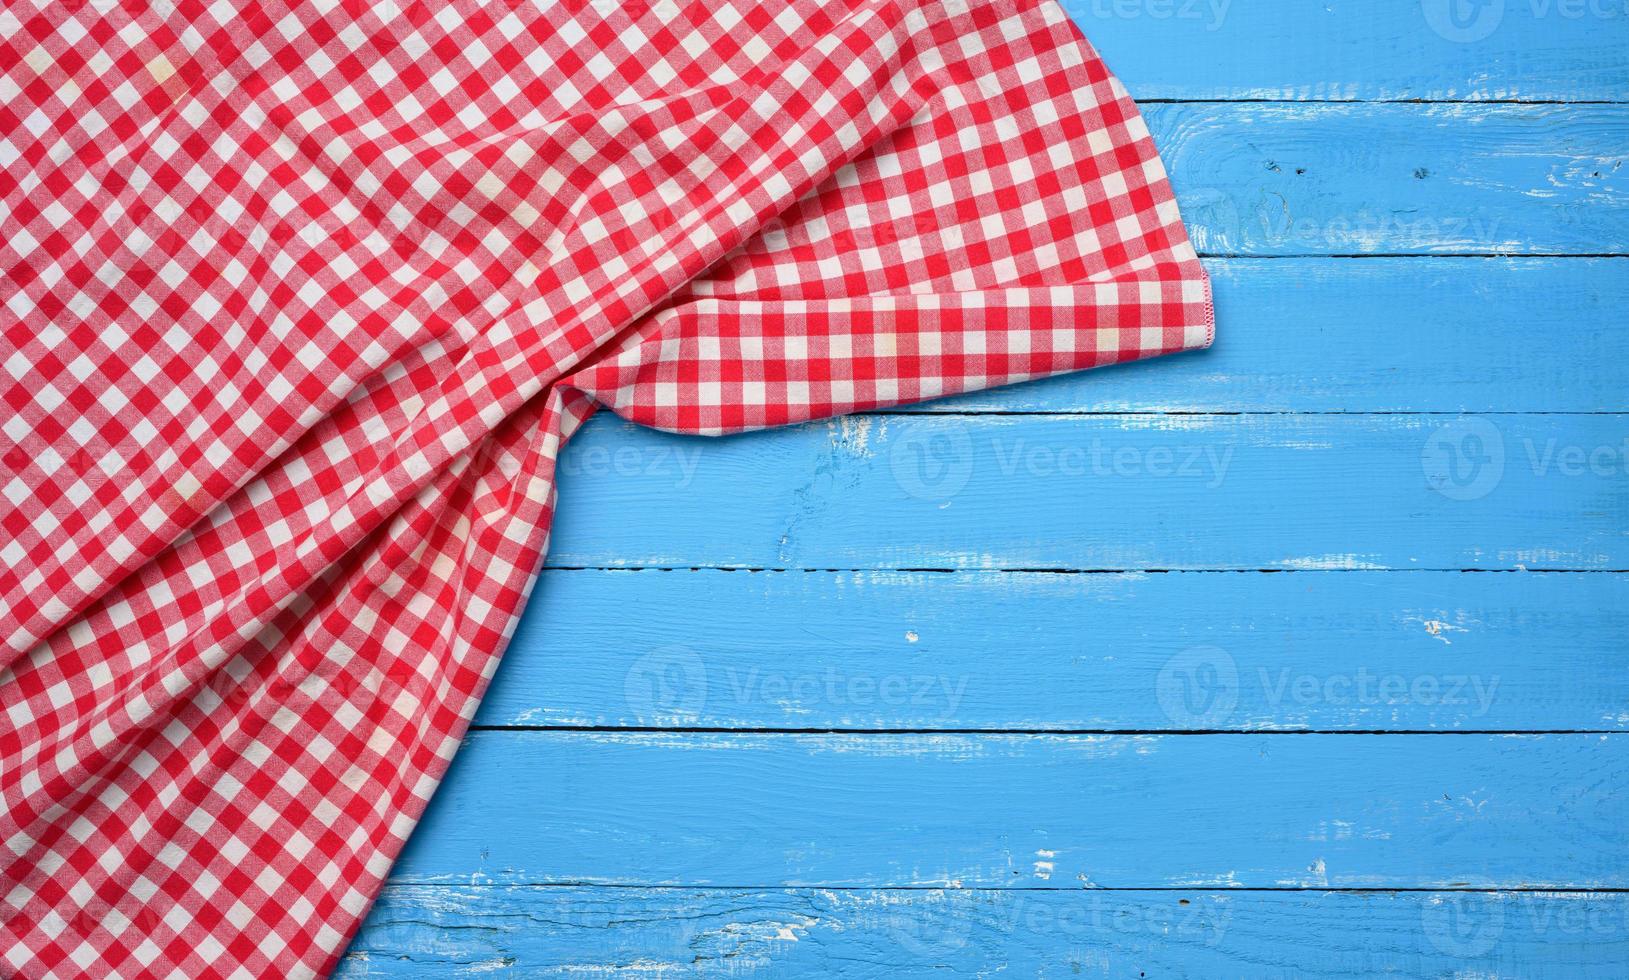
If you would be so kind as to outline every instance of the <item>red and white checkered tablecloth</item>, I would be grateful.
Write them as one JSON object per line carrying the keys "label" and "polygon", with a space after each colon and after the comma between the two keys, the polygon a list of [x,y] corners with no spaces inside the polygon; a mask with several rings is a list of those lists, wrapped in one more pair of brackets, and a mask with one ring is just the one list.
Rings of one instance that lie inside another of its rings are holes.
{"label": "red and white checkered tablecloth", "polygon": [[6,5],[0,19],[0,972],[30,978],[322,976],[333,969],[455,752],[546,552],[560,446],[596,407],[675,432],[715,434],[871,409],[1207,345],[1212,323],[1209,289],[1139,112],[1054,0],[502,0],[264,3],[62,0]]}

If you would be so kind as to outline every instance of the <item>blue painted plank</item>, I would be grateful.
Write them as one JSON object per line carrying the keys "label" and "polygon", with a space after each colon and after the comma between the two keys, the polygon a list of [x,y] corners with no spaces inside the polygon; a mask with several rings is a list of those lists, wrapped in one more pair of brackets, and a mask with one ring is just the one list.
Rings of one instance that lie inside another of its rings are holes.
{"label": "blue painted plank", "polygon": [[[545,572],[478,715],[476,725],[849,729],[1098,729],[1621,730],[1629,727],[1629,575],[1316,572],[1265,574],[786,573],[582,570]],[[617,623],[616,642],[605,643],[607,623]]]}
{"label": "blue painted plank", "polygon": [[1620,0],[1507,0],[1458,4],[1445,0],[1333,0],[1317,3],[1285,3],[1272,0],[1061,0],[1066,9],[1135,96],[1145,99],[1357,99],[1623,101],[1629,94],[1629,11]]}
{"label": "blue painted plank", "polygon": [[492,731],[471,735],[396,867],[397,883],[559,883],[873,887],[958,884],[970,887],[1447,887],[1601,888],[1629,886],[1629,793],[1629,735],[1585,735],[806,735],[541,732]]}
{"label": "blue painted plank", "polygon": [[1415,257],[1399,259],[1213,259],[1205,262],[1212,276],[1219,326],[1214,346],[1207,351],[1116,366],[929,403],[923,410],[997,411],[1606,412],[1629,410],[1629,259],[1472,259]]}
{"label": "blue painted plank", "polygon": [[1276,255],[1423,254],[1621,254],[1629,251],[1629,113],[1627,105],[1568,105],[1203,103],[1153,105],[1145,113],[1196,246],[1203,254]]}
{"label": "blue painted plank", "polygon": [[1420,893],[936,890],[731,890],[392,886],[387,889],[336,975],[348,980],[420,976],[555,977],[650,975],[665,977],[834,977],[852,980],[926,976],[1146,977],[1469,976],[1615,980],[1629,973],[1629,896],[1619,893]]}
{"label": "blue painted plank", "polygon": [[1319,569],[1382,568],[1624,569],[1629,566],[1629,418],[1620,415],[892,416],[849,419],[707,441],[645,431],[602,414],[574,439],[562,459],[561,500],[550,561],[553,566],[726,565],[803,568]]}

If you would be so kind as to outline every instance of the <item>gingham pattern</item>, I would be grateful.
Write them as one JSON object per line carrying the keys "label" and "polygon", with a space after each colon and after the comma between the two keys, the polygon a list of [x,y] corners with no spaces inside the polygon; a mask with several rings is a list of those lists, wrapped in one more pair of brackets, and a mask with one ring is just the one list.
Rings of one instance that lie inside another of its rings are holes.
{"label": "gingham pattern", "polygon": [[548,539],[558,449],[598,403],[642,424],[715,434],[873,408],[1208,344],[1210,295],[1141,117],[1054,0],[712,0],[704,3],[546,2],[215,4],[79,1],[0,12],[0,450],[0,794],[0,972],[29,976],[322,976],[334,966],[459,744],[538,570]]}

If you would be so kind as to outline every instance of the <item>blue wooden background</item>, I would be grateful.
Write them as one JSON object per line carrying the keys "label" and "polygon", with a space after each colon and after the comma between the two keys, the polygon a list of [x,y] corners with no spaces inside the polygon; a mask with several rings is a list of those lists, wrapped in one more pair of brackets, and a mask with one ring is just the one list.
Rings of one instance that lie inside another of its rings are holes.
{"label": "blue wooden background", "polygon": [[567,451],[554,553],[476,727],[343,966],[342,976],[1104,976],[1629,976],[1629,262],[1629,11],[1620,0],[1069,0],[1067,6],[1143,105],[1216,286],[1220,334],[1212,351],[890,412],[716,441],[669,438],[598,416]]}

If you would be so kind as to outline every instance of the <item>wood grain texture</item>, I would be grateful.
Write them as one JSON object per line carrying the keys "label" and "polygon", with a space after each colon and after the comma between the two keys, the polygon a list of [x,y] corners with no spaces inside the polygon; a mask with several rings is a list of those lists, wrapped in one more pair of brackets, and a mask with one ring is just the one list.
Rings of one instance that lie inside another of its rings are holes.
{"label": "wood grain texture", "polygon": [[1629,251],[1629,109],[1627,105],[1399,105],[1190,103],[1150,105],[1144,113],[1174,187],[1191,237],[1202,254],[1275,255],[1448,254],[1621,254]]}
{"label": "wood grain texture", "polygon": [[999,972],[1018,977],[1382,977],[1617,978],[1629,971],[1629,897],[1621,894],[1483,894],[1479,892],[1106,892],[1095,890],[594,889],[590,887],[431,887],[389,886],[339,971],[339,977],[573,977],[651,973],[662,977],[840,977],[849,980],[890,980],[895,977],[985,977]]}
{"label": "wood grain texture", "polygon": [[344,978],[459,976],[835,977],[853,980],[938,976],[1169,978],[1348,976],[1516,976],[1528,978],[1622,977],[1629,969],[1629,897],[1619,893],[1388,893],[1159,891],[871,890],[743,890],[442,887],[395,886],[387,888],[337,976]]}
{"label": "wood grain texture", "polygon": [[1211,350],[1143,361],[947,399],[902,411],[921,411],[1538,412],[1609,412],[1629,410],[1629,259],[1506,259],[1417,257],[1397,259],[1212,259],[1205,262],[1212,279],[1220,328]]}
{"label": "wood grain texture", "polygon": [[1588,4],[1563,0],[1517,0],[1458,8],[1459,21],[1450,19],[1450,4],[1436,0],[1373,0],[1286,4],[1269,0],[1061,0],[1062,4],[1133,94],[1143,99],[1392,100],[1508,100],[1623,101],[1629,94],[1629,13],[1618,0]]}
{"label": "wood grain texture", "polygon": [[545,572],[475,721],[480,726],[631,726],[812,729],[1393,730],[1629,729],[1629,678],[1621,642],[1629,632],[1629,575],[1306,572],[1279,574],[774,573],[646,570]]}
{"label": "wood grain texture", "polygon": [[560,883],[874,887],[960,884],[969,887],[1436,887],[1619,888],[1629,885],[1628,735],[1524,735],[807,735],[523,732],[497,731],[472,734],[395,869],[397,883]]}
{"label": "wood grain texture", "polygon": [[1629,418],[1618,415],[895,416],[851,419],[704,441],[640,430],[604,414],[590,421],[563,454],[560,506],[549,563],[558,566],[730,566],[802,568],[1235,569],[1620,569],[1628,567]]}

